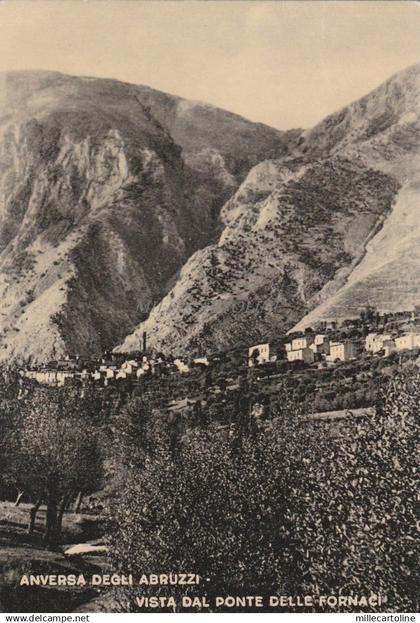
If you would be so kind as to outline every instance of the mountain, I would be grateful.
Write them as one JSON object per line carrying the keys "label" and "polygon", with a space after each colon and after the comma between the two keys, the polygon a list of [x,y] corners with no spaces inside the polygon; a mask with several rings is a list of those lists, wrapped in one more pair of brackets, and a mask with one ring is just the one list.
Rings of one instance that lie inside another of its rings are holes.
{"label": "mountain", "polygon": [[152,89],[111,80],[69,76],[54,72],[24,72],[0,74],[0,358],[39,362],[72,354],[94,354],[115,346],[145,318],[155,302],[162,298],[191,254],[216,238],[220,230],[219,211],[253,166],[265,158],[283,156],[297,143],[300,131],[282,132],[204,104],[188,101]]}
{"label": "mountain", "polygon": [[328,117],[315,127],[302,133],[295,146],[288,154],[257,164],[221,211],[223,230],[217,241],[194,253],[183,267],[174,286],[132,335],[128,336],[119,349],[125,351],[137,348],[143,331],[147,331],[149,343],[157,348],[183,351],[190,348],[197,353],[265,340],[293,328],[302,329],[321,319],[354,316],[369,303],[386,310],[407,309],[410,304],[420,302],[419,264],[420,222],[418,211],[420,183],[420,159],[419,94],[420,64],[401,72],[361,99]]}

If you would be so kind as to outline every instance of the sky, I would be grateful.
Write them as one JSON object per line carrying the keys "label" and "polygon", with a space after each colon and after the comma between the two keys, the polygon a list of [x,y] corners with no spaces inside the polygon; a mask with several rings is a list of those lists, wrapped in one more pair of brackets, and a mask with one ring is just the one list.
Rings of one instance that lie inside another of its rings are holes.
{"label": "sky", "polygon": [[413,0],[358,0],[287,0],[264,1],[182,0],[2,0],[0,4],[0,71],[23,69],[48,69],[72,74],[114,78],[152,87],[188,98],[206,102],[278,128],[310,127],[327,115],[361,97],[399,70],[420,61],[420,2]]}

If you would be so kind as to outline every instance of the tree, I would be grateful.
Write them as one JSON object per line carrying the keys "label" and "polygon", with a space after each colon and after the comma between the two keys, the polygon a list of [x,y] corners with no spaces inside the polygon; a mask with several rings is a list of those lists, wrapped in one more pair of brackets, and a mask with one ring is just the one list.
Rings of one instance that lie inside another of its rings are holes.
{"label": "tree", "polygon": [[252,352],[250,358],[252,362],[253,367],[254,366],[258,365],[259,362],[260,352],[258,348],[255,348]]}
{"label": "tree", "polygon": [[22,411],[13,455],[8,466],[9,478],[15,482],[16,486],[24,490],[35,503],[30,518],[30,529],[34,524],[36,512],[42,502],[47,505],[45,540],[51,544],[56,543],[61,535],[63,515],[69,503],[79,491],[86,493],[95,491],[100,484],[102,472],[102,458],[98,428],[85,417],[85,413],[76,409],[75,395],[67,395],[60,391],[41,388],[35,390],[25,403],[21,405]]}
{"label": "tree", "polygon": [[153,413],[151,401],[145,396],[133,396],[127,402],[115,415],[112,424],[114,435],[114,445],[113,456],[118,465],[130,469],[142,469],[146,460],[154,455],[155,447],[159,444],[161,436],[165,434],[165,425],[158,413]]}
{"label": "tree", "polygon": [[18,445],[18,437],[19,423],[21,415],[21,406],[23,390],[22,387],[22,380],[17,371],[4,367],[0,369],[0,485],[2,494],[7,495],[12,495],[16,493],[15,483],[10,478],[10,469],[13,462]]}
{"label": "tree", "polygon": [[303,501],[298,527],[299,537],[297,549],[307,551],[307,558],[301,573],[306,572],[309,581],[304,589],[310,592],[329,592],[346,595],[378,593],[387,599],[386,611],[417,610],[417,588],[415,579],[417,531],[416,524],[416,509],[418,485],[415,456],[419,433],[420,375],[417,371],[400,372],[382,390],[376,406],[376,415],[370,419],[350,421],[346,436],[327,439],[318,439],[318,444],[324,447],[320,461],[308,456],[297,497]]}
{"label": "tree", "polygon": [[[250,586],[255,594],[268,595],[293,584],[294,564],[290,552],[293,528],[300,511],[300,501],[292,510],[289,501],[296,502],[290,492],[299,486],[301,453],[297,450],[303,446],[309,452],[311,433],[308,429],[300,434],[294,411],[285,411],[290,404],[286,399],[279,403],[278,418],[271,435],[253,426],[251,430],[237,424],[226,431],[211,427],[187,432],[179,442],[179,451],[175,454],[171,451],[169,441],[162,438],[139,470],[131,470],[112,509],[112,553],[116,569],[128,569],[135,575],[164,572],[170,569],[190,569],[210,581],[198,587],[153,587],[153,594],[158,596],[171,594],[207,595],[209,599],[221,594],[249,594]],[[134,444],[131,453],[137,452]],[[240,444],[235,443],[240,435]]]}
{"label": "tree", "polygon": [[[281,519],[287,507],[287,491],[283,484],[284,472],[278,467],[273,471],[274,466],[282,465],[282,449],[262,434],[243,440],[240,453],[232,452],[230,439],[225,436],[214,437],[207,431],[196,431],[183,441],[182,452],[174,463],[172,454],[163,447],[145,467],[141,474],[133,474],[126,484],[123,494],[114,507],[113,542],[113,557],[118,569],[129,569],[135,575],[151,572],[164,572],[169,569],[189,569],[210,580],[205,586],[172,588],[185,594],[196,595],[205,593],[209,599],[219,594],[245,594],[249,587],[257,594],[267,595],[278,588],[284,568],[290,569],[283,555],[287,532]],[[154,587],[153,594],[168,595],[168,587]]]}

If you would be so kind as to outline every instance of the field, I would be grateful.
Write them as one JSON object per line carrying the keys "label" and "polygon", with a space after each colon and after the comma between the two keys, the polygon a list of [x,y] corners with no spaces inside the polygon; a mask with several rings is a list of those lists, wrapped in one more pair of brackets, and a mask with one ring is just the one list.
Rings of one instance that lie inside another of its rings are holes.
{"label": "field", "polygon": [[11,502],[0,502],[0,610],[20,612],[33,611],[60,612],[73,610],[98,596],[99,591],[90,587],[85,587],[19,586],[20,579],[25,574],[77,574],[101,573],[109,567],[106,558],[102,556],[67,557],[62,553],[71,543],[83,543],[100,538],[103,531],[102,523],[99,517],[90,515],[69,513],[64,515],[62,541],[59,547],[52,548],[43,543],[42,526],[45,521],[46,507],[40,507],[34,533],[28,536],[27,529],[29,511],[32,505],[23,502],[17,507]]}

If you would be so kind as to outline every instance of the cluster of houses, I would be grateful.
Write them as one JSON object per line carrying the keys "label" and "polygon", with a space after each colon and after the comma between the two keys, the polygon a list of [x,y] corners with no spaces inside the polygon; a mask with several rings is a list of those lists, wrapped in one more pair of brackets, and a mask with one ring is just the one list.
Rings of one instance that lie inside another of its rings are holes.
{"label": "cluster of houses", "polygon": [[324,334],[308,334],[303,337],[294,339],[285,345],[286,351],[286,356],[288,361],[302,360],[306,363],[313,363],[314,361],[324,359],[331,362],[338,361],[347,361],[356,357],[357,353],[357,345],[350,341],[331,341],[328,335]]}
{"label": "cluster of houses", "polygon": [[184,374],[189,372],[192,365],[209,365],[206,357],[197,358],[190,362],[182,358],[165,357],[164,355],[140,354],[127,357],[123,355],[111,353],[97,361],[92,361],[78,357],[49,362],[45,365],[24,370],[23,375],[42,384],[61,386],[74,382],[91,383],[96,383],[106,386],[117,382],[121,384],[125,381],[133,381],[138,382],[142,379],[157,374],[172,372]]}
{"label": "cluster of houses", "polygon": [[411,350],[415,348],[420,348],[420,333],[410,333],[394,338],[389,334],[383,334],[371,333],[366,336],[365,343],[365,350],[374,354],[383,351],[384,356],[387,356],[395,351]]}
{"label": "cluster of houses", "polygon": [[284,345],[284,353],[270,354],[270,344],[266,343],[253,346],[249,348],[248,357],[248,365],[251,367],[257,364],[272,362],[284,357],[288,362],[301,361],[308,364],[323,360],[332,362],[339,361],[347,361],[355,358],[358,353],[358,349],[357,344],[351,341],[332,341],[327,334],[318,334],[308,333],[303,336],[294,338],[289,342]]}
{"label": "cluster of houses", "polygon": [[[108,353],[97,360],[79,357],[68,358],[43,365],[22,370],[22,375],[39,383],[57,386],[74,383],[97,383],[104,386],[115,384],[123,385],[132,382],[138,383],[143,379],[151,376],[171,373],[186,374],[195,366],[208,367],[223,356],[220,353],[191,359],[180,357],[175,358],[170,355],[158,354],[148,351],[145,333],[143,339],[143,350],[132,354]],[[300,362],[311,364],[322,362],[333,363],[339,361],[345,362],[359,357],[363,350],[372,355],[389,356],[392,352],[420,348],[420,333],[412,332],[397,336],[383,333],[370,333],[366,336],[364,344],[361,339],[355,340],[332,338],[331,330],[337,337],[337,322],[329,321],[317,328],[322,332],[307,331],[304,335],[293,337],[287,342],[275,347],[267,343],[257,344],[248,349],[248,367],[277,361]],[[417,322],[420,316],[420,309],[416,306],[409,319]]]}
{"label": "cluster of houses", "polygon": [[[260,344],[250,347],[248,353],[248,363],[249,367],[270,362],[274,362],[280,359],[285,359],[289,362],[300,361],[309,364],[321,361],[333,362],[342,361],[349,361],[358,357],[362,350],[361,344],[352,340],[332,341],[327,334],[308,333],[303,336],[295,338],[284,344],[284,352],[278,350],[273,353],[269,343]],[[369,333],[366,337],[364,347],[365,351],[372,354],[380,354],[386,357],[395,351],[411,350],[415,348],[420,348],[420,333],[413,332],[402,335],[398,337],[394,337],[390,334]]]}

